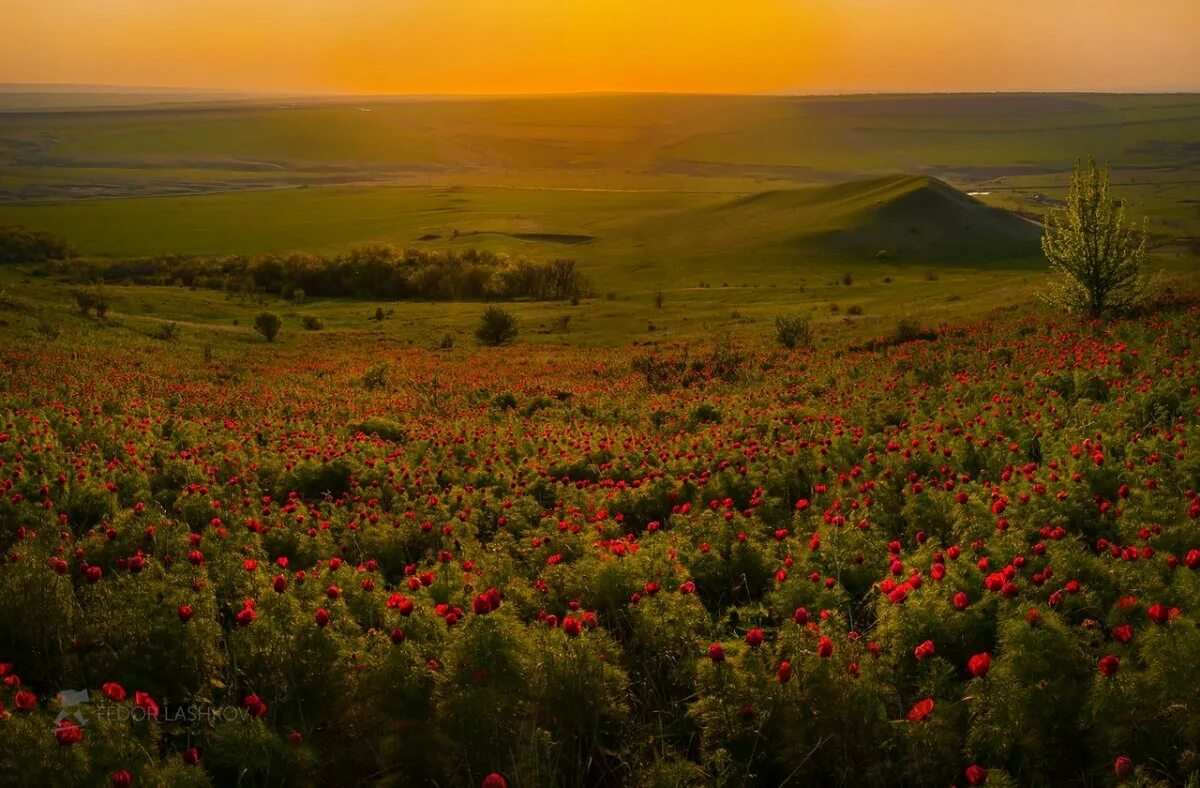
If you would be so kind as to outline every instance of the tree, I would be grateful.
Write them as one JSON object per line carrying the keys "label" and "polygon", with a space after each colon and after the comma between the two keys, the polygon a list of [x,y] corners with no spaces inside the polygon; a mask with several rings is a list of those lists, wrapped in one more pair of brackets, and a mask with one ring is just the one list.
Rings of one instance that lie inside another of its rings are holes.
{"label": "tree", "polygon": [[502,345],[515,339],[518,333],[518,321],[512,314],[497,306],[490,306],[481,314],[480,321],[475,330],[475,336],[481,344],[492,346]]}
{"label": "tree", "polygon": [[1047,297],[1050,302],[1072,312],[1086,312],[1093,317],[1130,308],[1142,295],[1142,267],[1146,256],[1147,232],[1145,225],[1139,230],[1126,226],[1124,207],[1110,196],[1109,168],[1098,169],[1093,159],[1089,158],[1086,164],[1078,163],[1072,178],[1065,206],[1048,212],[1042,247],[1053,271],[1060,275]]}
{"label": "tree", "polygon": [[262,335],[268,342],[273,342],[277,336],[282,326],[282,320],[278,315],[265,311],[256,316],[254,323],[254,327],[255,331]]}

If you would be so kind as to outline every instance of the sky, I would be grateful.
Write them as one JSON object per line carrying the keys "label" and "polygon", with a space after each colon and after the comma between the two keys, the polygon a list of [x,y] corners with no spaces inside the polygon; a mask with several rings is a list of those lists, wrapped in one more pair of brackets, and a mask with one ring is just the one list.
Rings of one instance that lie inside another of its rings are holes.
{"label": "sky", "polygon": [[1200,0],[5,0],[0,30],[0,83],[67,83],[204,88],[230,91],[306,93],[498,94],[593,92],[799,93],[1056,90],[1117,91],[1200,90]]}

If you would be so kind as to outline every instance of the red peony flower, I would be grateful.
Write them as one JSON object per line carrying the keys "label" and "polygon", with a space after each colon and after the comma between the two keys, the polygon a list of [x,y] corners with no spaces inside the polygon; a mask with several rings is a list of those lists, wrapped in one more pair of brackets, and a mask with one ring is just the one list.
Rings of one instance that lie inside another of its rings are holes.
{"label": "red peony flower", "polygon": [[102,685],[101,689],[104,695],[114,702],[120,702],[124,700],[126,696],[126,691],[121,685],[115,682],[107,682]]}
{"label": "red peony flower", "polygon": [[716,663],[723,662],[725,658],[725,653],[723,648],[719,643],[713,642],[708,649],[708,656],[712,662]]}
{"label": "red peony flower", "polygon": [[932,698],[926,698],[917,702],[908,713],[907,717],[910,722],[919,722],[925,720],[932,712],[935,705]]}
{"label": "red peony flower", "polygon": [[564,634],[571,638],[579,637],[581,631],[581,625],[580,621],[573,617],[569,616],[564,616],[562,623],[562,627]]}
{"label": "red peony flower", "polygon": [[790,663],[787,661],[782,661],[777,670],[776,678],[779,683],[786,683],[790,681],[792,670]]}
{"label": "red peony flower", "polygon": [[126,770],[121,770],[114,772],[111,776],[111,781],[114,788],[128,788],[132,783],[132,775]]}
{"label": "red peony flower", "polygon": [[764,639],[763,631],[758,628],[753,628],[747,632],[745,639],[746,643],[753,648],[756,648],[762,644]]}
{"label": "red peony flower", "polygon": [[914,655],[917,661],[923,661],[923,660],[933,656],[935,652],[935,647],[932,640],[926,640],[914,649]]}
{"label": "red peony flower", "polygon": [[1120,659],[1114,655],[1106,655],[1099,660],[1099,669],[1102,675],[1109,677],[1113,676],[1118,670],[1120,663]]}
{"label": "red peony flower", "polygon": [[819,642],[817,650],[818,655],[822,658],[828,658],[832,656],[834,649],[833,642],[826,636],[822,636]]}
{"label": "red peony flower", "polygon": [[194,747],[190,747],[183,752],[182,757],[185,764],[192,766],[198,765],[200,761],[200,755],[198,749]]}
{"label": "red peony flower", "polygon": [[330,615],[327,610],[322,608],[317,610],[315,614],[315,621],[318,627],[324,627],[330,622]]}
{"label": "red peony flower", "polygon": [[191,620],[193,613],[193,609],[191,605],[184,604],[179,606],[178,610],[178,614],[180,621],[185,623]]}
{"label": "red peony flower", "polygon": [[135,706],[144,710],[148,718],[156,718],[159,713],[159,706],[153,697],[148,693],[140,691],[135,691]]}
{"label": "red peony flower", "polygon": [[481,788],[507,788],[508,784],[504,777],[497,773],[493,773],[484,778]]}
{"label": "red peony flower", "polygon": [[30,711],[36,708],[37,704],[36,696],[32,693],[27,691],[21,690],[16,693],[14,697],[14,706],[19,710],[26,711]]}
{"label": "red peony flower", "polygon": [[55,731],[55,737],[59,745],[65,747],[73,745],[82,741],[83,735],[82,730],[79,725],[65,719],[58,722]]}
{"label": "red peony flower", "polygon": [[265,715],[267,711],[267,706],[257,694],[249,694],[243,700],[242,705],[254,716],[261,717]]}
{"label": "red peony flower", "polygon": [[1134,769],[1134,765],[1131,759],[1125,755],[1121,755],[1116,758],[1114,766],[1114,771],[1118,779],[1124,780],[1132,774]]}
{"label": "red peony flower", "polygon": [[973,764],[965,770],[966,779],[969,785],[982,785],[986,783],[988,771],[977,764]]}
{"label": "red peony flower", "polygon": [[968,669],[973,677],[980,678],[986,675],[990,669],[991,659],[989,654],[985,652],[972,656],[968,662]]}

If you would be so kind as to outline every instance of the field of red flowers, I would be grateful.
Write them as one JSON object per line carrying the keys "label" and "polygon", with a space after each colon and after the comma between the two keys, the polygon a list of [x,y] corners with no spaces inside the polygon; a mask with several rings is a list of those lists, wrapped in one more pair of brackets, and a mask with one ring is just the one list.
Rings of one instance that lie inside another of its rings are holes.
{"label": "field of red flowers", "polygon": [[1200,771],[1200,307],[1183,302],[1134,321],[1079,326],[1044,314],[1012,314],[875,350],[785,352],[752,347],[736,381],[726,383],[698,362],[688,385],[653,391],[631,367],[629,349],[416,350],[351,335],[324,334],[286,345],[232,343],[213,352],[109,332],[0,346],[0,780],[31,785],[348,785],[527,786],[1179,784]]}

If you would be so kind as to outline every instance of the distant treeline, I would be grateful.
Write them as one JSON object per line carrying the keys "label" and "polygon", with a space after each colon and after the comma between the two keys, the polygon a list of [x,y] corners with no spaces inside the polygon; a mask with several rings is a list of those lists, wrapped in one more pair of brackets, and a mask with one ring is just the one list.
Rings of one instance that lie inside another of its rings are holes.
{"label": "distant treeline", "polygon": [[29,229],[17,226],[0,227],[0,264],[35,262],[64,259],[74,256],[76,252],[69,242],[48,232]]}
{"label": "distant treeline", "polygon": [[385,300],[410,299],[448,300],[569,299],[589,295],[589,284],[574,260],[562,259],[539,262],[476,250],[454,251],[428,251],[376,244],[357,247],[342,255],[322,256],[306,254],[212,257],[163,256],[114,260],[82,258],[44,261],[42,268],[47,273],[83,283],[124,283],[179,286],[277,294],[286,297],[356,297]]}

